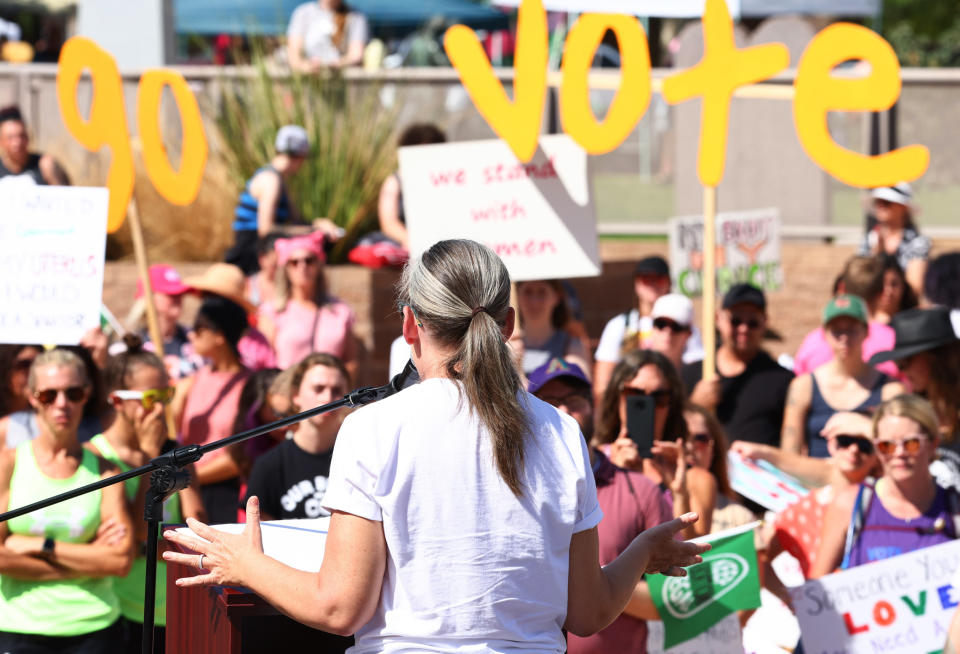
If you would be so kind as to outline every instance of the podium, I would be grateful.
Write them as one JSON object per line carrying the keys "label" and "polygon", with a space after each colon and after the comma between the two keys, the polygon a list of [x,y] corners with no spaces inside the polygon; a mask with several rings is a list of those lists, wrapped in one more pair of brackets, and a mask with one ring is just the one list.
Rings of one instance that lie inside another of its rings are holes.
{"label": "podium", "polygon": [[[247,589],[205,586],[184,588],[176,586],[175,579],[197,575],[197,568],[167,561],[166,651],[170,654],[257,654],[274,651],[292,651],[341,653],[354,644],[353,637],[342,637],[316,630],[301,624],[280,613],[259,596]],[[194,553],[175,544],[167,544],[176,551]]]}

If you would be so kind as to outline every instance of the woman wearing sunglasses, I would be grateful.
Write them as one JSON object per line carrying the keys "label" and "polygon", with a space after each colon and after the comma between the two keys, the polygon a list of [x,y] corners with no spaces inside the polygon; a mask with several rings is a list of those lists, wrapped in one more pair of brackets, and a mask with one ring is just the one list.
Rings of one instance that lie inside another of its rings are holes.
{"label": "woman wearing sunglasses", "polygon": [[[139,336],[127,335],[124,340],[128,349],[109,360],[105,372],[105,386],[116,418],[104,432],[93,437],[87,446],[96,454],[116,465],[123,471],[146,464],[153,458],[176,446],[168,437],[164,409],[174,396],[164,364],[154,353],[144,351]],[[114,580],[115,591],[119,599],[123,632],[123,651],[135,654],[141,649],[146,558],[142,550],[147,538],[146,525],[143,519],[143,505],[146,490],[149,486],[148,477],[143,476],[124,482],[125,492],[133,523],[137,555],[128,576]],[[167,499],[164,505],[164,522],[179,523],[187,517],[206,519],[191,464],[191,486]],[[157,578],[154,651],[163,652],[165,647],[165,627],[166,573],[161,568]]]}
{"label": "woman wearing sunglasses", "polygon": [[881,401],[903,392],[903,387],[865,363],[862,357],[862,346],[867,335],[868,317],[865,301],[855,295],[840,294],[831,299],[823,311],[822,323],[826,339],[833,352],[833,358],[810,372],[794,379],[789,386],[781,436],[781,448],[787,452],[825,459],[830,455],[826,441],[821,433],[830,417],[841,411],[867,411],[879,405]]}
{"label": "woman wearing sunglasses", "polygon": [[275,247],[278,257],[275,302],[261,307],[259,327],[275,348],[278,368],[285,369],[293,366],[313,352],[325,352],[338,357],[344,362],[353,380],[357,377],[357,342],[352,330],[356,319],[354,312],[348,305],[328,293],[324,271],[323,235],[317,231],[310,235],[276,240]]}
{"label": "woman wearing sunglasses", "polygon": [[38,432],[36,415],[29,403],[28,374],[33,361],[42,350],[39,346],[27,345],[0,345],[0,448],[14,448],[22,442],[35,438]]}
{"label": "woman wearing sunglasses", "polygon": [[931,469],[940,485],[956,487],[960,491],[960,386],[957,381],[960,368],[960,343],[955,332],[949,309],[944,306],[925,309],[913,309],[896,314],[891,321],[895,334],[895,344],[892,350],[875,354],[870,360],[871,365],[892,360],[903,373],[912,391],[926,398],[935,409],[940,426],[938,457]]}
{"label": "woman wearing sunglasses", "polygon": [[[133,532],[121,483],[0,524],[0,652],[115,652],[121,637],[119,603],[110,577],[127,575],[133,558]],[[30,401],[38,415],[39,435],[33,440],[0,452],[0,513],[119,473],[117,467],[81,445],[76,434],[91,387],[83,361],[75,353],[55,349],[37,356],[29,373]]]}
{"label": "woman wearing sunglasses", "polygon": [[839,568],[845,569],[949,541],[957,537],[950,506],[956,504],[947,497],[950,492],[936,484],[929,468],[935,456],[939,433],[936,414],[928,402],[916,395],[901,395],[881,404],[871,421],[861,417],[858,427],[847,425],[850,431],[857,429],[859,436],[870,436],[884,473],[876,482],[869,478],[838,493],[824,515],[820,547],[811,568],[810,578],[818,578]]}
{"label": "woman wearing sunglasses", "polygon": [[[635,350],[628,353],[615,367],[609,384],[604,393],[593,443],[617,466],[642,472],[665,491],[669,490],[675,516],[681,515],[695,509],[701,517],[696,526],[687,529],[687,535],[709,533],[713,503],[710,492],[697,492],[698,509],[693,508],[689,487],[709,487],[709,473],[700,470],[693,472],[691,482],[686,481],[690,473],[683,452],[687,428],[684,412],[685,396],[680,378],[672,364],[663,354],[650,350]],[[651,398],[654,408],[651,458],[642,458],[627,426],[627,398],[632,396],[646,396]],[[715,499],[716,491],[715,486],[711,495]]]}

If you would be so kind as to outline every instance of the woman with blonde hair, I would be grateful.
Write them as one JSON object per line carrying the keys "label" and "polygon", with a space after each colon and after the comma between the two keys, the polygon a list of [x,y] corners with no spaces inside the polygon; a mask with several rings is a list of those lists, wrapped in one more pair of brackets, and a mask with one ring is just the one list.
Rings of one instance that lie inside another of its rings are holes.
{"label": "woman with blonde hair", "polygon": [[347,416],[338,437],[323,506],[332,513],[320,573],[296,571],[262,554],[256,498],[248,500],[248,527],[242,535],[223,534],[191,520],[190,527],[209,542],[171,531],[167,537],[199,554],[166,552],[165,558],[208,571],[177,581],[181,585],[239,585],[252,589],[286,614],[315,627],[341,634],[356,633],[356,652],[409,651],[499,651],[556,652],[565,650],[563,629],[582,636],[601,630],[622,612],[643,572],[678,574],[710,546],[675,541],[674,534],[697,520],[693,513],[641,533],[613,563],[599,566],[597,526],[601,517],[586,444],[574,419],[524,392],[507,342],[515,323],[506,268],[492,250],[471,240],[440,241],[407,265],[399,289],[404,334],[422,382]]}
{"label": "woman with blonde hair", "polygon": [[816,579],[839,568],[845,569],[949,541],[958,535],[953,521],[955,501],[948,496],[955,493],[937,485],[930,471],[930,463],[934,460],[939,437],[939,427],[936,413],[930,403],[917,395],[900,395],[881,404],[870,422],[864,417],[857,428],[851,424],[846,429],[869,437],[882,465],[883,474],[875,483],[870,478],[841,492],[828,507],[824,519],[820,546],[809,577]]}

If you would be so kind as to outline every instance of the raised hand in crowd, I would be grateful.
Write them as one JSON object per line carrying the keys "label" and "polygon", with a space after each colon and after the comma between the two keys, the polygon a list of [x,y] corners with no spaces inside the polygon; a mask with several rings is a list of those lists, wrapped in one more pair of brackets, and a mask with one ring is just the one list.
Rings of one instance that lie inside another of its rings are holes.
{"label": "raised hand in crowd", "polygon": [[93,361],[99,369],[103,370],[106,366],[108,358],[108,354],[109,338],[98,326],[87,331],[81,339],[80,345],[89,351]]}
{"label": "raised hand in crowd", "polygon": [[721,381],[717,376],[711,379],[702,379],[696,383],[689,397],[690,403],[698,405],[712,411],[720,404],[722,397],[722,392]]}

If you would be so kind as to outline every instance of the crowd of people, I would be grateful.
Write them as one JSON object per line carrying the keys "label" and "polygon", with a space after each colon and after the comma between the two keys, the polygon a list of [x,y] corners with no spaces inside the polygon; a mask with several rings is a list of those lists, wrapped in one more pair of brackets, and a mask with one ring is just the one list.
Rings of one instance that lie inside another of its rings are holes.
{"label": "crowd of people", "polygon": [[[905,184],[873,191],[874,224],[823,300],[822,325],[807,335],[795,356],[777,360],[763,348],[770,329],[765,292],[745,283],[727,288],[717,309],[716,375],[703,375],[703,343],[690,298],[671,292],[670,264],[658,255],[641,259],[634,269],[634,294],[597,335],[583,321],[583,301],[565,280],[524,281],[513,285],[515,304],[508,312],[498,285],[488,300],[463,298],[466,282],[487,283],[502,272],[491,263],[468,281],[447,270],[484,260],[488,252],[461,245],[436,254],[448,276],[439,280],[420,258],[405,269],[394,349],[399,364],[413,357],[425,382],[405,411],[449,406],[449,380],[456,380],[495,446],[490,454],[505,488],[478,502],[523,497],[525,464],[544,472],[553,464],[513,441],[527,417],[515,404],[514,386],[569,415],[584,438],[589,483],[572,470],[553,471],[569,481],[595,487],[597,507],[587,497],[549,496],[549,502],[580,502],[574,531],[597,529],[597,545],[571,545],[571,552],[592,552],[603,566],[619,560],[645,532],[670,519],[687,539],[750,523],[764,511],[732,490],[726,466],[728,450],[774,464],[812,489],[809,497],[769,521],[759,542],[764,584],[789,604],[789,595],[768,563],[783,550],[795,556],[809,579],[954,538],[960,475],[960,347],[955,310],[960,308],[960,253],[929,260],[930,245],[911,218],[911,189]],[[311,151],[306,131],[290,124],[277,132],[275,157],[254,173],[237,201],[234,248],[201,275],[184,279],[169,265],[154,265],[148,273],[164,351],[155,351],[141,319],[148,297],[140,284],[125,335],[112,341],[95,329],[77,346],[1,345],[0,353],[0,511],[134,467],[180,443],[202,445],[341,397],[353,386],[359,370],[354,308],[330,294],[324,272],[326,251],[338,231],[326,221],[303,221],[286,186]],[[0,524],[0,651],[115,651],[139,651],[142,621],[144,482],[132,480],[45,511]],[[378,521],[386,502],[410,512],[410,496],[351,496],[336,485],[335,446],[346,412],[340,409],[231,448],[211,452],[191,467],[191,486],[167,502],[168,521],[243,522],[251,505],[263,519],[316,518],[340,511]],[[568,626],[567,646],[571,652],[646,651],[647,621],[659,618],[643,579],[632,583],[624,605],[601,630],[584,607],[566,607],[589,617]],[[0,112],[0,177],[30,178],[33,183],[68,183],[55,161],[31,153],[20,113]],[[382,186],[378,242],[402,253],[408,244],[399,178],[392,176]],[[460,472],[488,485],[495,482],[442,447],[427,459],[453,483]],[[400,139],[405,144],[442,143],[444,134],[431,125],[413,125]],[[391,556],[413,551],[396,524],[383,532]],[[181,324],[183,300],[190,293],[202,301],[191,325]],[[450,407],[449,424],[475,434],[471,415]],[[357,469],[342,471],[339,483],[371,484]],[[164,574],[159,577],[157,623],[164,625]],[[486,313],[482,335],[458,323]],[[483,362],[502,346],[510,364]],[[558,571],[544,568],[540,580],[553,584]],[[530,415],[549,423],[551,414],[538,407]],[[311,31],[296,46],[311,52]],[[646,401],[645,424],[632,412]],[[346,35],[363,30],[347,17]],[[584,570],[584,588],[599,583]],[[356,524],[343,531],[369,537]],[[502,515],[522,523],[513,507]],[[369,437],[388,427],[371,423]],[[436,504],[438,520],[449,509]]]}

